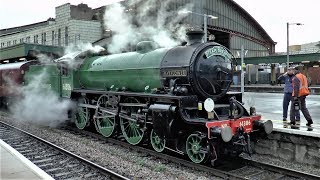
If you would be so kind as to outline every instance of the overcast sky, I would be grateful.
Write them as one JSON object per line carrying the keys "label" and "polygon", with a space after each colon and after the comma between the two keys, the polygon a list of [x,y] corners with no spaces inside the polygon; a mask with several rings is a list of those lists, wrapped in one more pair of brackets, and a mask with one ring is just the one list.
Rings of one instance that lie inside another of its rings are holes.
{"label": "overcast sky", "polygon": [[[297,0],[234,0],[245,9],[258,21],[276,43],[276,51],[286,51],[286,22],[300,22],[304,24],[303,26],[290,26],[290,45],[297,44],[320,41],[320,21],[318,20],[320,16],[319,10],[320,4],[320,0],[303,0],[305,1]],[[0,0],[0,29],[29,24],[45,20],[51,17],[55,17],[55,7],[68,2],[75,5],[81,3],[85,3],[89,5],[89,7],[96,8],[119,0],[26,0],[28,1],[21,0]]]}

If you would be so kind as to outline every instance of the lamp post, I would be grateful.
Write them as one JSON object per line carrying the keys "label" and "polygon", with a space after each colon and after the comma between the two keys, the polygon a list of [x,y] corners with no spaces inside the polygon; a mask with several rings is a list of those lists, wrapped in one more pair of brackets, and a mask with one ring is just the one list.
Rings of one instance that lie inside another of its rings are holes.
{"label": "lamp post", "polygon": [[287,22],[287,70],[289,67],[289,26],[292,25],[298,25],[299,26],[304,24],[300,23],[291,23]]}
{"label": "lamp post", "polygon": [[[241,48],[240,56],[241,60],[241,77],[240,75],[241,81],[241,93],[244,94],[244,72],[243,68],[244,70],[243,64],[244,66],[244,58],[246,55],[248,51],[249,50],[245,50],[244,47],[244,46],[242,43]],[[237,51],[238,55],[239,57],[239,51]],[[249,78],[249,75],[248,76]]]}
{"label": "lamp post", "polygon": [[211,15],[197,13],[192,11],[187,11],[183,10],[178,12],[180,14],[184,14],[189,13],[198,15],[203,16],[204,24],[204,31],[205,35],[204,38],[204,42],[207,42],[207,22],[208,18],[213,19],[218,19],[218,17]]}

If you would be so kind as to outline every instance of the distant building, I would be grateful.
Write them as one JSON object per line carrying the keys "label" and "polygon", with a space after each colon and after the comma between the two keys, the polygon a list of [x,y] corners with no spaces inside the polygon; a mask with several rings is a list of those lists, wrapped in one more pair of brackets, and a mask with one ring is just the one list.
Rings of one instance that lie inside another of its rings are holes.
{"label": "distant building", "polygon": [[301,51],[301,45],[292,45],[290,46],[289,47],[289,52]]}
{"label": "distant building", "polygon": [[301,44],[301,51],[318,51],[319,53],[320,49],[320,41],[316,42],[314,42],[303,44]]}
{"label": "distant building", "polygon": [[320,52],[320,41],[316,42],[314,42],[298,45],[293,45],[289,46],[289,52],[292,53],[297,53],[301,54],[306,53],[316,53]]}
{"label": "distant building", "polygon": [[0,29],[0,46],[1,48],[25,42],[30,43],[58,46],[66,46],[71,43],[86,42],[92,43],[102,38],[103,33],[103,29],[101,21],[99,20],[102,15],[101,15],[99,10],[90,8],[85,4],[80,4],[76,6],[69,3],[61,5],[55,8],[56,18],[50,18],[45,21],[27,25],[5,29]]}

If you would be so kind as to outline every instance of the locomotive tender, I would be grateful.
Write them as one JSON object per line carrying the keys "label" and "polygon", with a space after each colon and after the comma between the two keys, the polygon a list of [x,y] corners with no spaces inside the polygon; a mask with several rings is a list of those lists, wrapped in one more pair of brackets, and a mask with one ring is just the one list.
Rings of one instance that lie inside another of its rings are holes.
{"label": "locomotive tender", "polygon": [[72,118],[77,128],[83,129],[92,124],[104,137],[121,136],[129,143],[133,145],[150,143],[154,150],[161,152],[167,149],[182,154],[186,154],[194,163],[203,163],[210,159],[212,164],[223,154],[250,152],[250,134],[256,131],[272,133],[272,121],[262,121],[260,115],[255,115],[254,111],[248,112],[241,103],[241,93],[233,92],[228,92],[231,83],[234,66],[231,53],[228,49],[214,42],[202,43],[203,31],[191,31],[187,33],[189,41],[187,45],[170,48],[156,48],[152,42],[145,41],[138,44],[135,52],[108,55],[80,54],[75,57],[75,61],[79,63],[78,67],[73,69],[64,65],[64,56],[60,59],[56,66],[50,65],[32,65],[27,73],[28,77],[35,75],[42,69],[46,69],[47,73],[55,77],[46,82],[54,90],[64,98],[69,98],[78,103]]}

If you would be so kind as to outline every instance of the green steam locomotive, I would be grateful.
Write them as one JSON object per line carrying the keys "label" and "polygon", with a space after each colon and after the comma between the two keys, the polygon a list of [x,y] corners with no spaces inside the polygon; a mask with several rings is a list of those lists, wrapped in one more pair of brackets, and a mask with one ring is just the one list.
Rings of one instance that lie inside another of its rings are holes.
{"label": "green steam locomotive", "polygon": [[267,134],[272,132],[272,121],[262,121],[260,115],[256,115],[255,111],[248,112],[241,103],[242,98],[241,93],[228,91],[232,81],[232,77],[235,66],[230,51],[226,48],[214,42],[202,43],[203,31],[189,31],[188,36],[188,45],[169,48],[157,48],[153,42],[145,41],[138,44],[134,52],[106,55],[102,55],[91,53],[85,53],[73,54],[72,69],[68,58],[62,57],[57,64],[32,65],[26,75],[27,83],[36,75],[45,69],[49,77],[44,84],[63,98],[71,99],[76,105],[72,110],[72,118],[77,128],[82,129],[93,125],[99,133],[106,137],[123,136],[128,143],[135,145],[148,142],[155,151],[160,152],[170,150],[187,155],[194,163],[202,163],[208,160],[213,164],[221,154],[232,153],[251,152],[250,143],[250,135],[257,131]]}

